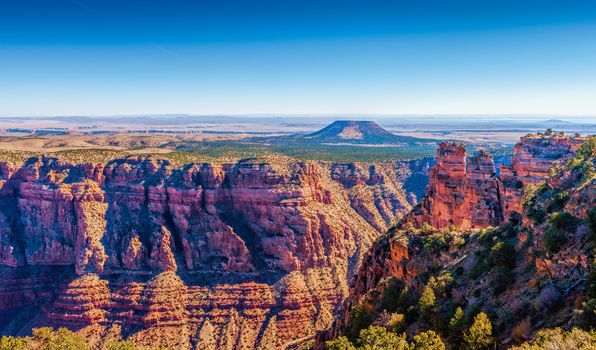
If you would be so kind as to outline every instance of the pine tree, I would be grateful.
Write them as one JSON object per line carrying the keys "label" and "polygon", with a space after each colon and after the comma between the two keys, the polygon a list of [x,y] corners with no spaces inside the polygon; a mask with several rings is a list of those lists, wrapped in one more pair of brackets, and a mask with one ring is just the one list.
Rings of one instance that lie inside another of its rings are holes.
{"label": "pine tree", "polygon": [[25,350],[30,348],[29,338],[23,338],[8,336],[2,336],[0,339],[0,350]]}
{"label": "pine tree", "polygon": [[356,350],[356,347],[349,341],[347,337],[343,336],[341,336],[331,341],[327,341],[325,344],[325,350]]}
{"label": "pine tree", "polygon": [[454,344],[461,344],[463,339],[464,317],[464,313],[461,307],[457,307],[454,314],[450,320],[449,325],[449,332],[448,337],[449,343]]}
{"label": "pine tree", "polygon": [[388,332],[384,327],[376,326],[371,326],[360,332],[360,336],[358,342],[360,346],[358,350],[383,350],[387,349],[398,350],[408,350],[408,344],[405,339],[405,335],[399,337],[396,333]]}
{"label": "pine tree", "polygon": [[424,288],[418,303],[418,308],[423,321],[428,321],[432,315],[435,311],[436,307],[436,298],[433,289],[428,285]]}
{"label": "pine tree", "polygon": [[484,312],[480,312],[474,319],[473,323],[468,330],[463,336],[466,349],[475,350],[485,350],[491,349],[494,342],[492,335],[492,325],[488,317]]}
{"label": "pine tree", "polygon": [[410,350],[445,350],[445,346],[439,335],[435,332],[431,330],[423,332],[415,336],[412,343],[411,342]]}

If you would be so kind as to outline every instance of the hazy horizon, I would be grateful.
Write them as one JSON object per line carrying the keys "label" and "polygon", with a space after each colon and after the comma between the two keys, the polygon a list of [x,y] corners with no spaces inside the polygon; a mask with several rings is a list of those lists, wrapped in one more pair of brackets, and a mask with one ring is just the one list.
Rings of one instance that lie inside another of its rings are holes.
{"label": "hazy horizon", "polygon": [[[471,122],[482,123],[488,120],[500,121],[523,122],[528,121],[535,122],[558,121],[581,123],[596,123],[596,115],[534,114],[484,114],[480,113],[476,114],[369,114],[365,113],[341,114],[312,113],[306,114],[276,113],[216,114],[170,113],[157,114],[147,113],[141,113],[137,114],[114,114],[108,115],[78,114],[68,115],[4,115],[0,114],[0,119],[25,119],[86,118],[106,118],[106,119],[127,117],[128,118],[258,118],[309,119],[339,120],[343,119],[350,120],[406,120],[411,121],[412,118],[419,121],[442,120],[446,120],[455,119],[460,122]],[[479,121],[478,117],[487,118]]]}

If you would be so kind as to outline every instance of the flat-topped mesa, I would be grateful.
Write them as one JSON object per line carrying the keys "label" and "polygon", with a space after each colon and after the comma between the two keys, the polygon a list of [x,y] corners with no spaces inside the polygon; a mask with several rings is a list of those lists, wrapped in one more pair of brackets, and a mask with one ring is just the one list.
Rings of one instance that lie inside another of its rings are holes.
{"label": "flat-topped mesa", "polygon": [[410,222],[419,227],[426,223],[438,228],[445,227],[452,225],[464,229],[497,225],[502,221],[502,214],[499,193],[500,181],[496,175],[493,157],[487,152],[482,150],[475,156],[467,158],[465,145],[461,143],[442,142],[437,152],[437,163],[431,170],[427,192],[421,203],[410,216]]}
{"label": "flat-topped mesa", "polygon": [[522,208],[522,199],[524,192],[524,188],[529,184],[536,184],[548,176],[549,169],[556,165],[562,164],[572,158],[582,143],[586,141],[587,137],[571,136],[560,133],[548,132],[544,133],[529,134],[520,138],[520,142],[515,145],[511,163],[510,165],[501,165],[501,170],[500,177],[503,183],[502,197],[504,206],[504,215],[506,219],[513,212],[521,212]]}

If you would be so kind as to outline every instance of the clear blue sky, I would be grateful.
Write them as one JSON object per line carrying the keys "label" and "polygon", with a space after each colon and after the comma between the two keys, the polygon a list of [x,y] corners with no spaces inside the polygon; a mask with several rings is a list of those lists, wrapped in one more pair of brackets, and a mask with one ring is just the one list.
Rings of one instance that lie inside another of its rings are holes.
{"label": "clear blue sky", "polygon": [[183,113],[200,114],[304,113],[430,114],[517,113],[596,115],[596,1],[513,0],[309,1],[287,0],[198,1],[160,0],[127,1],[55,0],[0,0],[0,115],[89,115]]}

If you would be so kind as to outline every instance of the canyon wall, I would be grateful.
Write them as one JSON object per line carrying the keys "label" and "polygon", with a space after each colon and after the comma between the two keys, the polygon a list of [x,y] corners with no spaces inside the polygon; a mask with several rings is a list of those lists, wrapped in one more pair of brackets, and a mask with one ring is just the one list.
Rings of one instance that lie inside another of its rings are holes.
{"label": "canyon wall", "polygon": [[522,212],[522,200],[525,187],[530,184],[536,184],[549,175],[549,170],[554,165],[562,164],[572,158],[577,150],[586,139],[581,137],[574,137],[558,134],[549,135],[533,134],[521,138],[519,143],[515,145],[511,164],[501,166],[501,172],[500,176],[503,183],[503,208],[505,217],[507,217],[513,212]]}
{"label": "canyon wall", "polygon": [[[20,165],[0,161],[0,263],[2,271],[0,290],[0,324],[8,334],[20,331],[17,319],[32,319],[35,325],[67,326],[74,328],[119,324],[123,333],[142,343],[152,344],[162,338],[163,345],[187,348],[208,340],[220,348],[257,347],[270,342],[275,347],[309,336],[329,325],[334,306],[345,297],[349,277],[359,265],[363,254],[373,242],[411,208],[397,174],[404,167],[393,164],[334,164],[319,162],[304,162],[278,157],[245,160],[229,164],[198,163],[175,167],[166,160],[152,157],[132,157],[108,161],[104,164],[71,164],[54,157],[40,156],[29,159]],[[25,305],[41,306],[44,311],[37,315]],[[22,308],[31,315],[16,315]]]}
{"label": "canyon wall", "polygon": [[410,224],[420,228],[425,223],[437,228],[453,226],[462,229],[496,226],[506,221],[513,212],[521,213],[524,188],[530,184],[535,184],[547,177],[550,168],[563,163],[573,157],[576,151],[587,138],[566,136],[561,134],[533,134],[521,138],[514,148],[511,165],[501,165],[500,176],[497,177],[493,156],[481,149],[475,156],[468,156],[465,144],[447,142],[441,143],[437,152],[436,163],[431,169],[426,193],[421,202],[401,224],[403,226]]}

